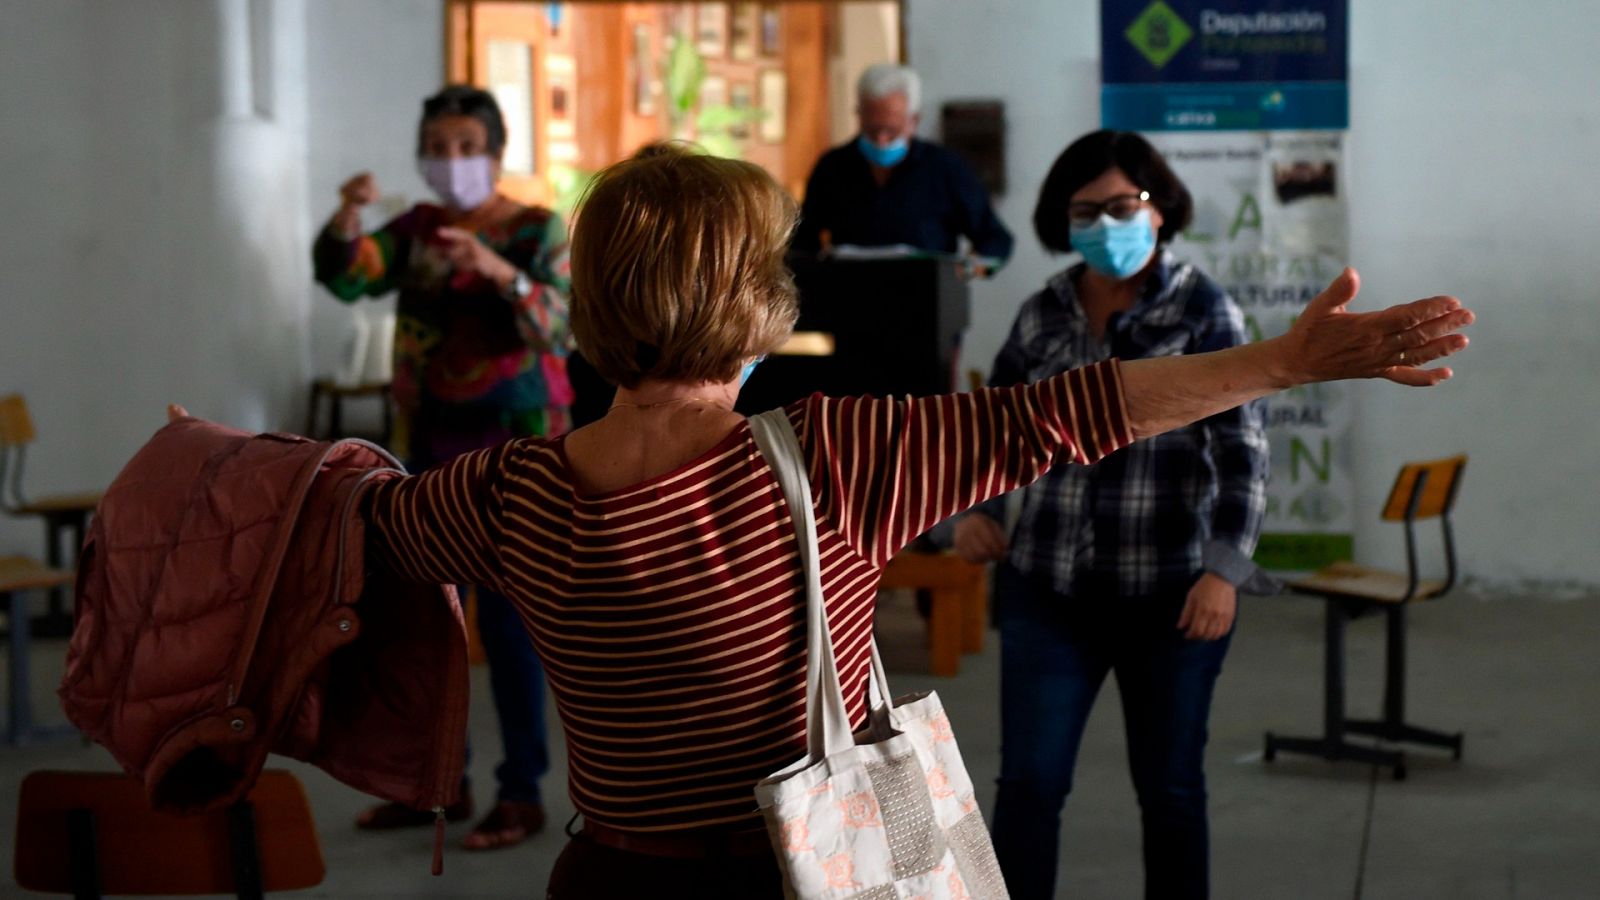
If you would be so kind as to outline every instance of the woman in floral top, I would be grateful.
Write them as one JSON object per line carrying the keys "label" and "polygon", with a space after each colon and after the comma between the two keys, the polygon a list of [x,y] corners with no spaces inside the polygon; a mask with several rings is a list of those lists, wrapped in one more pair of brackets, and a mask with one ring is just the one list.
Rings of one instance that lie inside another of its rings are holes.
{"label": "woman in floral top", "polygon": [[[461,454],[521,437],[553,437],[566,432],[573,393],[566,373],[568,264],[566,229],[559,216],[548,209],[524,206],[495,191],[505,144],[505,125],[492,95],[475,88],[452,85],[425,101],[419,129],[419,169],[441,203],[420,203],[371,233],[361,233],[360,209],[380,196],[373,175],[363,172],[341,186],[341,205],[319,236],[313,250],[315,278],[346,302],[398,292],[392,393],[397,407],[393,445],[414,472],[434,467]],[[488,660],[505,749],[497,805],[467,838],[468,849],[487,849],[516,843],[543,826],[538,780],[547,768],[542,669],[509,603],[499,594],[478,590],[478,623]],[[369,811],[358,824],[379,828],[432,822],[431,813],[388,806]],[[453,821],[471,816],[471,796],[464,788],[461,801],[446,812]]]}

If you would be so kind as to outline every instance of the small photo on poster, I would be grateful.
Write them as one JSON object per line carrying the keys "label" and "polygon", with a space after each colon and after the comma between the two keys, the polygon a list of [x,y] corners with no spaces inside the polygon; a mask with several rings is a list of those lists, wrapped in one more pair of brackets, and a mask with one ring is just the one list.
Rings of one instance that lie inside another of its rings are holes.
{"label": "small photo on poster", "polygon": [[730,55],[734,61],[748,61],[754,59],[757,54],[758,6],[750,1],[733,4],[730,31]]}
{"label": "small photo on poster", "polygon": [[730,135],[736,139],[743,140],[750,138],[750,114],[755,107],[754,86],[747,82],[734,82],[730,87],[729,105],[741,115],[730,129]]}
{"label": "small photo on poster", "polygon": [[1322,196],[1333,197],[1337,196],[1336,168],[1333,162],[1325,160],[1317,161],[1274,162],[1272,169],[1274,190],[1280,203],[1286,205],[1308,197]]}

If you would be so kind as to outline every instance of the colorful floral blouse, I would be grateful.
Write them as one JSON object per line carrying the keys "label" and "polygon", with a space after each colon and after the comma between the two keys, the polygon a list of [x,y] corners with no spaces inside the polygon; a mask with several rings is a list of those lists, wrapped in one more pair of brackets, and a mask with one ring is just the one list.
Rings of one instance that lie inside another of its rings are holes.
{"label": "colorful floral blouse", "polygon": [[572,392],[564,365],[570,342],[566,296],[570,286],[566,228],[559,216],[545,208],[527,207],[505,221],[476,232],[479,239],[530,277],[533,289],[524,296],[511,296],[477,273],[454,270],[444,257],[436,231],[448,223],[444,208],[421,203],[371,233],[348,241],[324,229],[313,248],[314,277],[342,301],[399,291],[394,356],[393,394],[397,409],[393,446],[415,467],[426,467],[467,451],[517,437],[550,437],[567,431]]}

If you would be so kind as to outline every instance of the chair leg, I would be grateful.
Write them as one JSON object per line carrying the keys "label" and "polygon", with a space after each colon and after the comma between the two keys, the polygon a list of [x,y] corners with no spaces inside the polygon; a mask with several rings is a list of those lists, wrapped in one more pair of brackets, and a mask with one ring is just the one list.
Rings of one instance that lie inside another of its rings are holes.
{"label": "chair leg", "polygon": [[1330,599],[1325,601],[1324,718],[1324,739],[1331,742],[1342,743],[1344,734],[1345,712],[1345,657],[1346,611],[1337,601]]}
{"label": "chair leg", "polygon": [[6,739],[10,746],[19,746],[23,743],[66,736],[77,733],[70,725],[38,726],[33,721],[31,702],[31,624],[29,618],[28,591],[14,590],[0,594],[0,603],[7,605],[10,622],[8,641],[8,696],[9,706],[6,724]]}
{"label": "chair leg", "polygon": [[1450,749],[1457,760],[1462,758],[1464,737],[1460,732],[1451,734],[1406,724],[1404,696],[1406,661],[1406,608],[1402,605],[1387,609],[1386,658],[1383,719],[1377,720],[1348,720],[1345,727],[1349,732],[1369,736],[1396,743],[1409,743]]}
{"label": "chair leg", "polygon": [[930,669],[934,675],[948,677],[958,674],[962,639],[962,598],[960,590],[945,588],[931,590],[931,607],[928,624],[930,659]]}
{"label": "chair leg", "polygon": [[264,893],[260,857],[253,806],[247,801],[242,801],[230,807],[227,814],[231,855],[236,895],[241,900],[263,900]]}
{"label": "chair leg", "polygon": [[10,622],[9,647],[7,742],[12,746],[18,746],[31,725],[30,625],[25,591],[14,590],[5,594]]}
{"label": "chair leg", "polygon": [[1271,763],[1279,752],[1318,756],[1331,761],[1346,760],[1359,761],[1392,767],[1397,781],[1406,775],[1404,756],[1398,751],[1350,743],[1345,738],[1346,731],[1354,731],[1345,715],[1345,644],[1347,612],[1341,604],[1331,598],[1325,601],[1324,734],[1320,737],[1299,737],[1279,736],[1269,732],[1265,735],[1263,759]]}
{"label": "chair leg", "polygon": [[75,900],[99,900],[103,895],[96,832],[96,822],[92,811],[87,809],[75,809],[67,812],[68,844],[68,853],[72,892]]}
{"label": "chair leg", "polygon": [[[80,510],[45,514],[43,518],[46,535],[46,562],[52,569],[73,568],[80,552],[88,513]],[[68,604],[68,588],[56,587],[47,590],[48,602],[46,612],[35,619],[31,625],[34,636],[46,638],[66,637],[70,635],[73,627],[73,616]],[[64,531],[69,532],[75,541],[69,558],[61,549],[61,538]]]}
{"label": "chair leg", "polygon": [[315,439],[317,435],[318,411],[319,403],[322,393],[319,385],[314,382],[311,388],[308,402],[306,423],[304,432],[306,437]]}
{"label": "chair leg", "polygon": [[1404,701],[1406,608],[1404,604],[1396,604],[1386,609],[1386,648],[1384,720],[1393,727],[1402,727],[1404,720]]}
{"label": "chair leg", "polygon": [[968,589],[962,593],[962,653],[982,653],[984,642],[984,634],[988,620],[988,598],[987,581],[986,577],[976,579]]}

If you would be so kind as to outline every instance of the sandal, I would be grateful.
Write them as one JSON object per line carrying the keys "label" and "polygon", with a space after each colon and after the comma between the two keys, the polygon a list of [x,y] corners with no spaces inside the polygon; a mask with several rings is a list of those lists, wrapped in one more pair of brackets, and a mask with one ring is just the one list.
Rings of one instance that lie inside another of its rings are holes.
{"label": "sandal", "polygon": [[[432,809],[417,809],[395,801],[372,806],[359,815],[355,824],[358,829],[369,830],[386,830],[434,825],[436,815]],[[475,811],[469,787],[464,783],[460,800],[444,808],[445,820],[453,823],[469,819]]]}
{"label": "sandal", "polygon": [[545,814],[541,804],[500,800],[482,821],[478,823],[463,841],[463,848],[469,850],[486,850],[499,849],[516,845],[541,830],[545,824]]}

